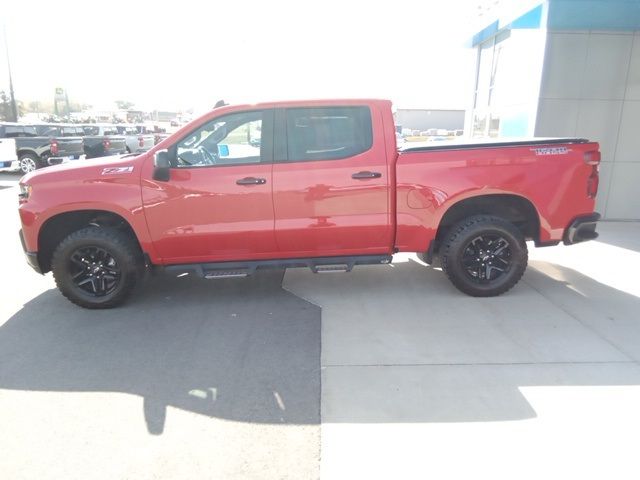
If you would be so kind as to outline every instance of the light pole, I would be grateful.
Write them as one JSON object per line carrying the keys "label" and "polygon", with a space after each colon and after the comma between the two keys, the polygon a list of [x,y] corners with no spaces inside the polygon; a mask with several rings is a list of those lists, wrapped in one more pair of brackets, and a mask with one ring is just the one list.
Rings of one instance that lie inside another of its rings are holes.
{"label": "light pole", "polygon": [[12,118],[10,120],[14,122],[18,122],[18,116],[17,107],[14,94],[12,79],[10,61],[6,30],[6,24],[3,29],[4,37],[5,49],[8,69],[9,79],[9,91],[10,97]]}

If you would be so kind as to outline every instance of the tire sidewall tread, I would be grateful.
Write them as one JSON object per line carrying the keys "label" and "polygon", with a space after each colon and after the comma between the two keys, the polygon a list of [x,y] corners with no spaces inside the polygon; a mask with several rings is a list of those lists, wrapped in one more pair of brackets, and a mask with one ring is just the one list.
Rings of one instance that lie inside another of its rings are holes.
{"label": "tire sidewall tread", "polygon": [[[449,279],[456,288],[466,294],[477,297],[488,297],[501,295],[515,286],[522,277],[527,266],[528,260],[528,252],[523,233],[512,223],[502,218],[489,215],[475,215],[467,218],[454,225],[446,235],[441,257],[443,270]],[[511,269],[503,280],[492,286],[482,286],[470,279],[459,263],[459,257],[469,241],[469,237],[476,236],[482,232],[489,230],[498,231],[502,234],[510,237],[510,246],[512,250],[512,262]]]}
{"label": "tire sidewall tread", "polygon": [[[84,308],[93,309],[106,309],[115,307],[123,303],[131,294],[140,275],[142,258],[138,246],[127,234],[114,228],[93,226],[89,226],[71,233],[56,247],[52,259],[52,268],[54,279],[59,290],[69,301]],[[107,248],[117,259],[122,271],[121,283],[115,292],[92,300],[90,296],[81,295],[72,283],[68,270],[69,254],[84,245],[95,245]]]}

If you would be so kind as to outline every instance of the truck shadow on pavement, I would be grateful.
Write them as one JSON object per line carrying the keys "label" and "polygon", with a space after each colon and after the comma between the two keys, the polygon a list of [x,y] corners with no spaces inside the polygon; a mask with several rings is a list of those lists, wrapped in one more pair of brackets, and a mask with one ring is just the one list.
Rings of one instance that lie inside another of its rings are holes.
{"label": "truck shadow on pavement", "polygon": [[29,302],[0,328],[0,388],[21,390],[77,392],[81,391],[122,392],[141,396],[145,420],[150,434],[163,433],[167,405],[208,416],[247,422],[282,424],[318,424],[320,388],[320,309],[280,288],[283,271],[271,271],[246,279],[208,282],[187,277],[181,278],[162,277],[148,279],[124,307],[103,311],[89,311],[71,305],[55,290],[48,290]]}
{"label": "truck shadow on pavement", "polygon": [[[505,296],[492,299],[476,299],[458,294],[438,271],[411,261],[390,267],[364,267],[349,274],[287,278],[286,287],[326,308],[322,321],[327,334],[342,337],[342,354],[329,344],[323,351],[323,422],[350,422],[355,423],[501,421],[536,417],[536,413],[520,387],[640,385],[640,339],[640,298],[606,286],[565,267],[535,261],[521,284]],[[162,434],[168,406],[233,421],[278,424],[319,424],[320,418],[320,308],[281,288],[282,272],[263,272],[247,279],[212,281],[164,276],[148,280],[124,307],[105,311],[88,311],[73,306],[52,289],[34,298],[0,328],[0,388],[31,391],[90,392],[121,392],[140,396],[147,427],[151,434]],[[339,312],[350,302],[357,302],[351,316]],[[320,301],[306,292],[322,292]],[[394,314],[403,303],[405,316]]]}

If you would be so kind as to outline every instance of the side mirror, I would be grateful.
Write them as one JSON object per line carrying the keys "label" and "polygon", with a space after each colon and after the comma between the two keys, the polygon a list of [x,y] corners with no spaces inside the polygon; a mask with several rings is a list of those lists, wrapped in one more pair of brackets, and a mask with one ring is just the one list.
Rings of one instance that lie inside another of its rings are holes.
{"label": "side mirror", "polygon": [[154,160],[154,164],[153,179],[159,181],[169,181],[170,177],[170,158],[168,150],[164,149],[166,150],[161,150],[155,153]]}

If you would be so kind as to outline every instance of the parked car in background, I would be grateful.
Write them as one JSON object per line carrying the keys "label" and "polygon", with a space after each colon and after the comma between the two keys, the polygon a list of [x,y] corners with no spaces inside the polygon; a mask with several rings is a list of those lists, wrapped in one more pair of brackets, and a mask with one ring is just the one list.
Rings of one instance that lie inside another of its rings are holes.
{"label": "parked car in background", "polygon": [[141,124],[135,125],[139,133],[146,133],[154,135],[154,145],[159,143],[166,138],[168,138],[170,134],[168,134],[164,128],[161,128],[156,125],[152,126]]}
{"label": "parked car in background", "polygon": [[20,170],[25,173],[51,165],[62,163],[70,160],[82,158],[84,154],[84,147],[83,138],[79,136],[63,137],[57,130],[49,128],[45,125],[31,125],[12,123],[1,123],[0,128],[0,138],[14,138],[16,150]]}
{"label": "parked car in background", "polygon": [[87,124],[81,126],[85,134],[84,150],[86,154],[87,158],[93,158],[105,156],[118,155],[127,153],[125,137],[119,134],[116,126],[108,124]]}
{"label": "parked car in background", "polygon": [[128,153],[141,153],[146,151],[155,145],[155,138],[154,134],[141,133],[136,126],[130,125],[116,125],[119,134],[124,136],[125,138],[126,149]]}
{"label": "parked car in background", "polygon": [[18,162],[17,153],[15,142],[15,139],[11,138],[0,138],[0,168],[11,168]]}

